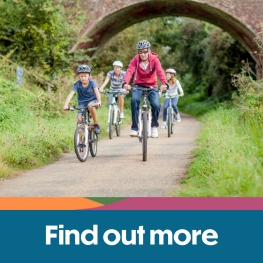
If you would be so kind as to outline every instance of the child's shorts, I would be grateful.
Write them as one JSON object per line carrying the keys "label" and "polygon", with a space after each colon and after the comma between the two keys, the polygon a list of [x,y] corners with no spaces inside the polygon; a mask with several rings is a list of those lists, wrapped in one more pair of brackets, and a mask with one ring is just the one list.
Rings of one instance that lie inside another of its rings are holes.
{"label": "child's shorts", "polygon": [[[95,100],[93,100],[87,103],[82,103],[78,104],[78,108],[88,107],[86,106],[90,103],[96,103],[99,101]],[[78,110],[77,116],[81,115],[81,110]]]}

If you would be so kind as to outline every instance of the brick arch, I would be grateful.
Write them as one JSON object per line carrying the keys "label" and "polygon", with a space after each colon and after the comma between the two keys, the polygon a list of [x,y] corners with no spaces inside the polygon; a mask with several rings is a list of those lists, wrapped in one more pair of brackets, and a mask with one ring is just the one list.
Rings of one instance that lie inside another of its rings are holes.
{"label": "brick arch", "polygon": [[[88,9],[88,18],[85,23],[82,35],[91,38],[92,42],[80,43],[76,44],[72,49],[73,50],[80,48],[98,47],[97,51],[113,36],[124,29],[134,24],[148,19],[167,16],[182,16],[189,17],[205,21],[215,25],[223,29],[236,39],[250,52],[257,50],[257,45],[253,42],[253,38],[260,32],[260,27],[263,23],[263,0],[191,0],[144,0],[108,0],[84,1],[82,8]],[[90,54],[95,54],[95,52]]]}

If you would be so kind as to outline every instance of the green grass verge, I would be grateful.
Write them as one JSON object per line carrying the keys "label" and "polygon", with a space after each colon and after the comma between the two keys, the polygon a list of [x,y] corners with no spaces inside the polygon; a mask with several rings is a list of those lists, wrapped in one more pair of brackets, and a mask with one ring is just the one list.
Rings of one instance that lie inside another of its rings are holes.
{"label": "green grass verge", "polygon": [[215,100],[211,99],[205,99],[203,94],[201,93],[197,93],[193,94],[188,94],[183,97],[180,97],[178,101],[178,107],[179,111],[195,116],[200,116],[216,108],[216,104]]}
{"label": "green grass verge", "polygon": [[[0,178],[8,177],[24,170],[31,169],[50,163],[56,160],[65,153],[73,150],[73,138],[76,126],[76,111],[70,112],[63,112],[64,99],[59,99],[56,93],[51,95],[36,87],[31,87],[31,91],[22,85],[21,86],[0,76],[0,109],[1,113],[0,118]],[[97,110],[98,117],[102,132],[99,136],[99,139],[109,135],[106,131],[108,113],[107,96],[102,95],[102,107]],[[122,128],[130,124],[130,107],[129,100],[125,102],[125,113],[126,117],[123,122]],[[76,98],[74,98],[71,103],[76,105]]]}
{"label": "green grass verge", "polygon": [[189,166],[188,175],[182,182],[182,187],[179,191],[174,191],[173,196],[189,196],[194,197],[201,196],[205,197],[214,196],[263,196],[263,123],[254,118],[240,118],[240,109],[223,106],[208,113],[201,118],[203,124],[197,140],[198,146],[193,153],[194,157],[193,161]]}

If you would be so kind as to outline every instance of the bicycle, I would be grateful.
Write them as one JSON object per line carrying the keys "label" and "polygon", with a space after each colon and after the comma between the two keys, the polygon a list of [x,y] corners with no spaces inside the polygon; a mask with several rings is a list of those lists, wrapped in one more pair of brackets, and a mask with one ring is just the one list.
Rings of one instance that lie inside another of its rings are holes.
{"label": "bicycle", "polygon": [[167,109],[167,119],[166,121],[167,125],[168,137],[170,137],[172,133],[173,135],[174,129],[174,110],[172,106],[172,99],[176,97],[179,98],[179,97],[178,93],[177,95],[170,96],[166,96],[166,94],[161,94],[165,97],[168,97],[169,99],[169,105]]}
{"label": "bicycle", "polygon": [[115,91],[104,91],[103,93],[108,95],[110,94],[114,95],[112,96],[112,100],[109,104],[108,115],[108,122],[109,134],[109,138],[112,139],[113,137],[114,125],[115,127],[117,136],[120,136],[120,126],[122,122],[122,120],[120,117],[120,111],[116,98],[120,95],[125,94],[123,93],[127,90],[122,89],[121,90]]}
{"label": "bicycle", "polygon": [[[94,131],[94,125],[90,123],[91,115],[89,111],[89,107],[95,107],[99,106],[96,103],[95,105],[89,106],[88,107],[78,108],[74,106],[69,107],[68,110],[80,110],[81,112],[81,122],[77,122],[77,127],[74,134],[74,147],[76,155],[79,160],[79,161],[84,162],[87,160],[89,151],[90,151],[92,157],[95,157],[97,153],[97,148],[98,136]],[[88,118],[85,117],[88,116]]]}
{"label": "bicycle", "polygon": [[143,161],[147,161],[147,139],[152,136],[151,135],[151,122],[152,118],[151,107],[149,103],[148,102],[147,97],[150,92],[159,92],[160,90],[159,88],[145,87],[140,87],[136,86],[138,87],[132,87],[131,91],[133,92],[141,89],[143,98],[142,103],[140,103],[138,117],[139,122],[138,123],[138,134],[139,142],[143,143],[142,144],[142,147]]}

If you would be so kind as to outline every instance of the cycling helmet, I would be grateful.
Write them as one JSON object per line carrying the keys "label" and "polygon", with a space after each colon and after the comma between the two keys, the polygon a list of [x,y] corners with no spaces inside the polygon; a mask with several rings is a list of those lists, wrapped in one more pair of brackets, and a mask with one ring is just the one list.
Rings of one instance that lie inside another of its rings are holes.
{"label": "cycling helmet", "polygon": [[170,73],[176,75],[176,71],[174,69],[170,68],[166,70],[166,73]]}
{"label": "cycling helmet", "polygon": [[91,73],[91,68],[87,65],[80,65],[77,69],[77,73]]}
{"label": "cycling helmet", "polygon": [[151,43],[150,45],[149,41],[145,40],[142,40],[138,42],[136,46],[136,48],[137,50],[142,49],[150,48],[151,47]]}
{"label": "cycling helmet", "polygon": [[113,66],[120,66],[122,68],[123,67],[123,63],[120,61],[114,61],[113,64]]}

